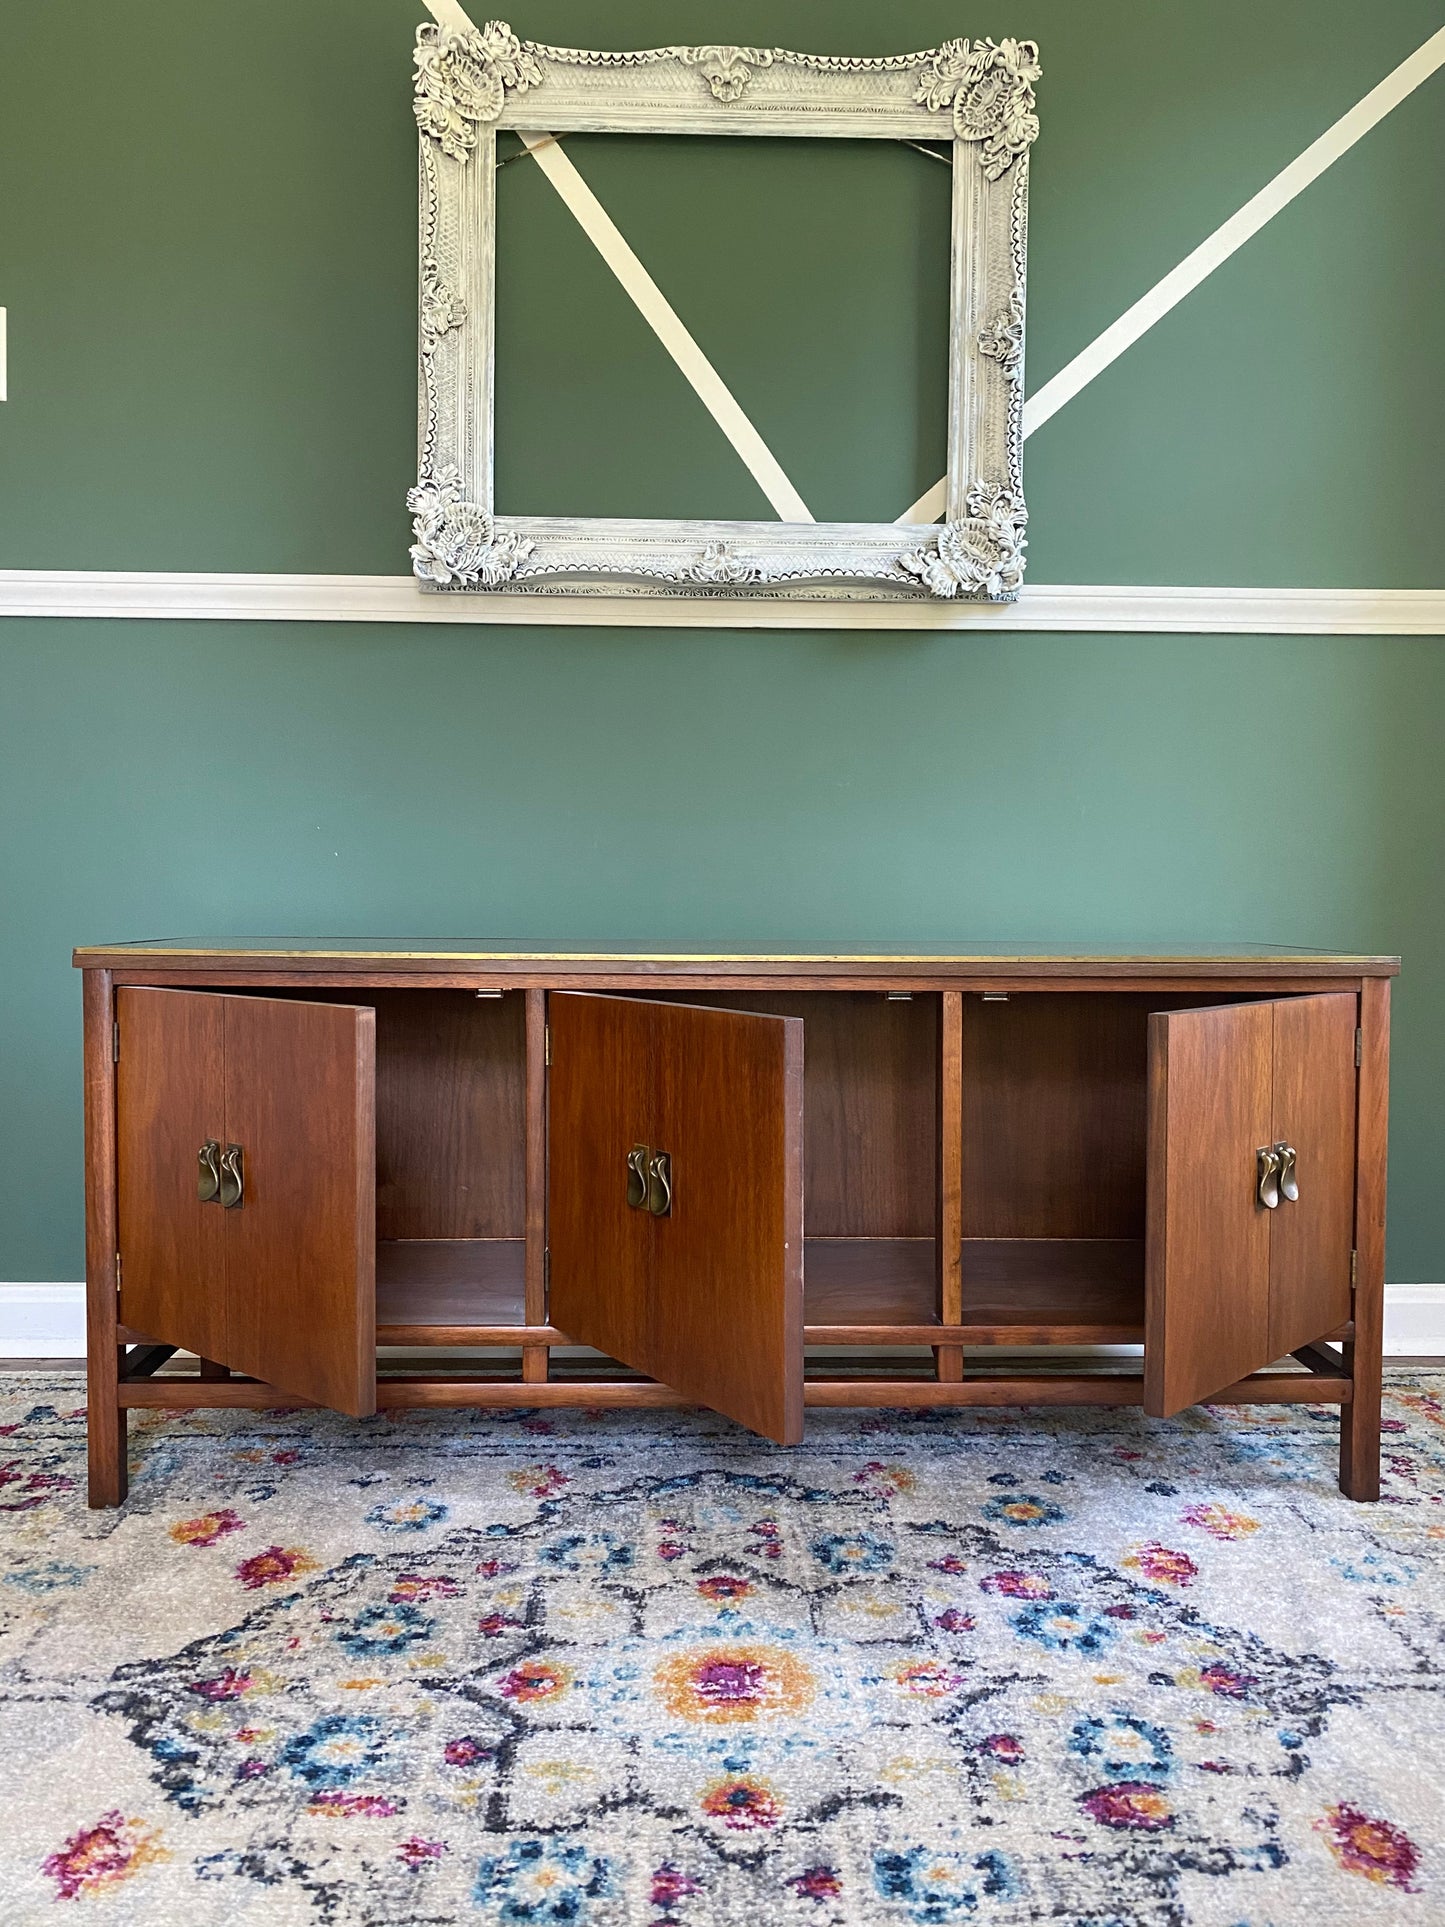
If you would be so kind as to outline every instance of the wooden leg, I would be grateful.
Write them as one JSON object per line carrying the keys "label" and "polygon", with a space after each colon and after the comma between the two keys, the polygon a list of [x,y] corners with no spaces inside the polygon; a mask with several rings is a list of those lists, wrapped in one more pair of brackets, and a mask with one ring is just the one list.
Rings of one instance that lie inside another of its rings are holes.
{"label": "wooden leg", "polygon": [[1355,1337],[1344,1349],[1353,1383],[1351,1403],[1342,1411],[1339,1484],[1346,1497],[1362,1501],[1378,1500],[1380,1490],[1380,1420],[1381,1416],[1386,1160],[1388,1116],[1389,979],[1365,979],[1360,1002],[1361,1053],[1358,1092],[1356,1214]]}
{"label": "wooden leg", "polygon": [[111,973],[98,969],[84,972],[84,1047],[88,1428],[89,1505],[97,1509],[121,1504],[127,1493],[127,1414],[119,1405],[118,1389],[121,1355],[118,1337],[119,1309],[118,1235],[116,1218],[114,1004]]}
{"label": "wooden leg", "polygon": [[87,1421],[88,1439],[88,1505],[95,1510],[120,1505],[126,1499],[128,1487],[127,1448],[127,1413],[118,1402],[119,1352],[114,1345],[107,1350],[92,1350],[88,1359]]}

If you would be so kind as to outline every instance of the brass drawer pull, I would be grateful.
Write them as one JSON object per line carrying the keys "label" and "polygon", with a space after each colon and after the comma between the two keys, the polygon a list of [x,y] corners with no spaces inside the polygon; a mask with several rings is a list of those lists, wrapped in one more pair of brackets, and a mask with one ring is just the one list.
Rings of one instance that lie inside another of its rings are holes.
{"label": "brass drawer pull", "polygon": [[239,1144],[228,1144],[220,1159],[220,1174],[219,1201],[224,1209],[235,1209],[242,1205],[244,1193],[243,1149]]}
{"label": "brass drawer pull", "polygon": [[198,1201],[204,1203],[217,1201],[221,1185],[220,1160],[220,1146],[216,1140],[207,1140],[198,1150]]}
{"label": "brass drawer pull", "polygon": [[648,1168],[650,1153],[647,1145],[635,1145],[627,1155],[626,1166],[627,1172],[626,1203],[630,1209],[642,1210],[647,1208],[648,1194]]}
{"label": "brass drawer pull", "polygon": [[1280,1152],[1278,1146],[1268,1146],[1257,1149],[1257,1197],[1259,1205],[1270,1210],[1276,1209],[1280,1201],[1279,1176],[1281,1164]]}
{"label": "brass drawer pull", "polygon": [[1297,1152],[1293,1146],[1281,1141],[1274,1147],[1280,1156],[1279,1181],[1279,1190],[1282,1197],[1289,1202],[1297,1202],[1299,1197],[1297,1174]]}
{"label": "brass drawer pull", "polygon": [[648,1188],[647,1207],[653,1216],[659,1218],[670,1216],[672,1211],[673,1192],[670,1154],[664,1151],[656,1151],[650,1158],[648,1164]]}

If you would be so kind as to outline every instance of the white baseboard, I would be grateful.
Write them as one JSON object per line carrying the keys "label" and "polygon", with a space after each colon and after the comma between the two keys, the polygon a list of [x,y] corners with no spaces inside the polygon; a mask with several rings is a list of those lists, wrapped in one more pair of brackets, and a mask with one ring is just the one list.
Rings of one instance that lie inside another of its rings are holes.
{"label": "white baseboard", "polygon": [[[85,1347],[84,1284],[75,1283],[0,1284],[0,1358],[81,1357]],[[1413,1283],[1386,1286],[1384,1350],[1386,1357],[1445,1356],[1445,1284]]]}
{"label": "white baseboard", "polygon": [[0,1284],[0,1356],[11,1358],[80,1357],[85,1353],[85,1287],[83,1283]]}
{"label": "white baseboard", "polygon": [[1016,603],[938,602],[921,597],[889,601],[806,599],[773,601],[735,596],[640,596],[626,593],[544,594],[498,591],[475,594],[425,592],[411,576],[374,576],[0,569],[0,616],[432,623],[751,629],[1267,634],[1404,636],[1445,634],[1445,590],[1400,590],[1028,584]]}

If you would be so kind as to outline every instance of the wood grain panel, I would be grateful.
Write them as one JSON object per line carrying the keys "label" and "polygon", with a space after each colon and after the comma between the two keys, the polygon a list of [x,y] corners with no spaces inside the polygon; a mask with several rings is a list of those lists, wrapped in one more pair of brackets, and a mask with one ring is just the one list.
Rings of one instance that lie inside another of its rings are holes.
{"label": "wood grain panel", "polygon": [[804,1232],[804,1029],[802,1019],[665,1006],[655,1007],[654,1058],[657,1069],[659,1143],[671,1153],[675,1199],[671,1216],[656,1221],[649,1358],[635,1362],[650,1375],[783,1445],[801,1441]]}
{"label": "wood grain panel", "polygon": [[1346,1322],[1351,1314],[1350,1256],[1353,1245],[1356,1102],[1355,1031],[1359,1000],[1349,994],[1329,994],[1277,1002],[1273,1007],[1273,1115],[1270,1141],[1290,1143],[1298,1151],[1298,1201],[1282,1200],[1271,1219],[1269,1359],[1278,1359]]}
{"label": "wood grain panel", "polygon": [[[622,999],[555,994],[550,1000],[549,1211],[552,1321],[586,1343],[781,1442],[797,1442],[802,1423],[802,1024],[796,1019]],[[676,1199],[670,1217],[656,1218],[626,1205],[626,1153],[639,1142],[671,1154]]]}
{"label": "wood grain panel", "polygon": [[1256,1198],[1256,1148],[1270,1143],[1274,1008],[1269,1002],[1153,1015],[1149,1023],[1149,1166],[1146,1283],[1145,1410],[1163,1417],[1206,1399],[1269,1362],[1270,1216]]}
{"label": "wood grain panel", "polygon": [[226,998],[206,993],[157,989],[121,989],[115,996],[121,1055],[116,1070],[118,1217],[122,1269],[121,1318],[156,1339],[211,1358],[228,1358],[229,1336],[225,1267],[226,1215],[217,1203],[198,1200],[198,1150],[208,1139],[225,1143],[224,1055]]}
{"label": "wood grain panel", "polygon": [[548,1077],[548,1177],[549,1319],[581,1342],[635,1366],[649,1352],[653,1219],[626,1204],[626,1157],[635,1143],[659,1144],[656,1078],[652,1055],[651,1007],[628,1000],[560,995],[548,1000],[553,1055]]}
{"label": "wood grain panel", "polygon": [[375,1276],[374,1013],[368,1008],[245,997],[225,998],[225,1139],[244,1147],[245,1195],[241,1207],[227,1212],[208,1205],[225,1228],[228,1325],[226,1346],[201,1348],[234,1367],[356,1417],[375,1410]]}
{"label": "wood grain panel", "polygon": [[806,1235],[810,1237],[933,1237],[937,1211],[939,998],[923,995],[891,1000],[881,993],[737,991],[682,993],[660,1000],[797,1018],[804,1021],[804,1166]]}
{"label": "wood grain panel", "polygon": [[376,1252],[376,1304],[378,1325],[522,1327],[528,1323],[525,1313],[525,1245],[519,1240],[449,1241],[414,1240],[379,1242]]}
{"label": "wood grain panel", "polygon": [[1143,1236],[1146,1151],[1146,1093],[1148,1002],[1134,995],[1018,995],[1001,1002],[970,996],[963,1000],[963,1235],[990,1238],[1138,1238]]}
{"label": "wood grain panel", "polygon": [[376,1073],[377,1237],[384,1239],[477,1239],[522,1237],[525,1226],[525,1078],[524,997],[516,993],[492,1000],[463,992],[409,989],[366,997],[376,1010]]}

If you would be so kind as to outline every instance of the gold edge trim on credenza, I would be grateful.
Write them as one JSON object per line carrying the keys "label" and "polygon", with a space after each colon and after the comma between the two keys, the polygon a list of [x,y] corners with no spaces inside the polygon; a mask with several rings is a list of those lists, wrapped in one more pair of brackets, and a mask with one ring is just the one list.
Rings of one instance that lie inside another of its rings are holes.
{"label": "gold edge trim on credenza", "polygon": [[615,950],[593,951],[441,951],[297,949],[167,948],[121,944],[77,947],[72,954],[76,962],[123,955],[129,963],[196,958],[219,958],[252,964],[283,962],[289,959],[320,959],[342,963],[434,962],[440,965],[488,964],[653,963],[707,965],[717,963],[887,965],[970,964],[1003,967],[1058,964],[1129,966],[1250,965],[1302,965],[1356,969],[1400,966],[1400,956],[1305,951],[1259,954],[1228,951],[1202,951],[1164,954],[1149,952],[974,953],[965,951],[899,952],[656,952]]}

